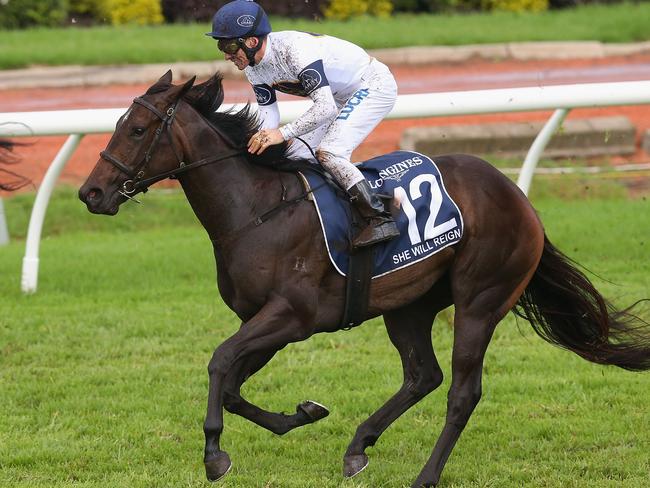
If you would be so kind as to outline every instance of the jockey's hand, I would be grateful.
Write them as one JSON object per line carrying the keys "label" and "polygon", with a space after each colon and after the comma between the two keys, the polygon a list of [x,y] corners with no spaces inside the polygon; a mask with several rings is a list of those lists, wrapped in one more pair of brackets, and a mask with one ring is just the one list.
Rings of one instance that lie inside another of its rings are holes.
{"label": "jockey's hand", "polygon": [[269,146],[279,144],[285,141],[279,129],[262,129],[252,136],[248,143],[248,149],[249,153],[258,155],[263,153]]}

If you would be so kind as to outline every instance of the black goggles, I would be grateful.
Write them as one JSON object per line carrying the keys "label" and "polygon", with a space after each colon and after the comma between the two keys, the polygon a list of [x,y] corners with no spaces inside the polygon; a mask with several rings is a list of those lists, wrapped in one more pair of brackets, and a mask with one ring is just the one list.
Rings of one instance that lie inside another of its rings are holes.
{"label": "black goggles", "polygon": [[223,52],[229,55],[233,55],[237,53],[237,51],[241,48],[240,39],[218,39],[218,49]]}

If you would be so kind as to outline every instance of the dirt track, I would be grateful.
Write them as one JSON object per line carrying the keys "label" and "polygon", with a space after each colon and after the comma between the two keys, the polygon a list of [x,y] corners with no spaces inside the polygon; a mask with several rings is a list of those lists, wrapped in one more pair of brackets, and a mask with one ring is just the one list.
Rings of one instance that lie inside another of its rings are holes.
{"label": "dirt track", "polygon": [[[526,86],[538,86],[571,83],[642,80],[650,78],[650,55],[639,55],[628,57],[591,60],[515,62],[511,61],[493,62],[479,61],[460,64],[444,64],[427,67],[397,66],[393,68],[401,94]],[[104,108],[127,107],[133,98],[146,91],[147,85],[122,85],[116,86],[54,89],[0,90],[0,106],[4,112],[71,109],[78,108]],[[547,111],[530,113],[500,114],[478,116],[442,117],[413,120],[384,121],[354,154],[356,161],[396,149],[402,132],[405,128],[420,125],[440,125],[503,121],[547,120],[550,115]],[[19,148],[24,161],[20,169],[38,185],[48,166],[66,138],[60,137],[23,138],[31,146]],[[84,179],[97,160],[99,151],[104,148],[110,135],[92,135],[85,138],[61,176],[61,181],[76,185]],[[569,118],[578,118],[618,114],[626,116],[638,127],[638,140],[650,126],[650,106],[645,106],[574,110]],[[252,92],[245,81],[225,80],[226,102],[240,102],[252,98]],[[650,156],[639,151],[627,160],[648,162]]]}

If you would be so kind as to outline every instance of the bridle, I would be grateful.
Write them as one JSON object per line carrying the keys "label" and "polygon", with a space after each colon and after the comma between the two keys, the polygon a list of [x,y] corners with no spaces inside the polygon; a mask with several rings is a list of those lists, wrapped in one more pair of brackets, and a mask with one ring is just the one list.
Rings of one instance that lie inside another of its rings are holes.
{"label": "bridle", "polygon": [[[213,126],[214,130],[227,142],[232,149],[222,154],[206,158],[190,163],[184,162],[182,155],[178,150],[171,133],[171,126],[175,118],[180,98],[163,113],[156,107],[142,97],[136,97],[133,102],[146,108],[160,119],[160,124],[156,131],[153,139],[141,161],[133,167],[128,166],[107,151],[100,152],[100,156],[109,162],[117,169],[129,177],[123,184],[119,192],[122,196],[140,203],[132,197],[139,192],[146,192],[151,185],[164,179],[170,178],[174,179],[181,174],[201,166],[214,163],[243,153],[243,148],[237,148],[230,138]],[[144,178],[145,172],[163,133],[165,133],[176,158],[178,164],[176,168],[148,178]]]}
{"label": "bridle", "polygon": [[[142,160],[134,167],[129,167],[107,151],[100,152],[100,156],[130,178],[123,183],[119,194],[130,200],[141,203],[133,197],[140,192],[146,192],[149,186],[164,179],[175,178],[179,175],[201,166],[218,162],[245,153],[246,148],[237,146],[228,135],[221,131],[218,127],[211,125],[211,129],[215,130],[231,149],[221,154],[206,158],[190,163],[185,163],[177,148],[171,135],[171,126],[174,120],[180,98],[163,113],[151,103],[141,97],[136,97],[133,102],[146,108],[160,119],[160,126],[156,129],[154,138],[148,148]],[[178,163],[176,168],[148,178],[144,178],[146,168],[153,155],[163,133],[166,134]],[[281,201],[275,206],[233,232],[227,240],[232,240],[252,227],[261,225],[278,212],[301,201],[308,199],[309,195],[326,184],[325,182],[316,187],[308,189],[299,195],[288,200],[287,195],[287,188],[282,184],[282,190]],[[300,177],[296,172],[296,176],[300,181]]]}

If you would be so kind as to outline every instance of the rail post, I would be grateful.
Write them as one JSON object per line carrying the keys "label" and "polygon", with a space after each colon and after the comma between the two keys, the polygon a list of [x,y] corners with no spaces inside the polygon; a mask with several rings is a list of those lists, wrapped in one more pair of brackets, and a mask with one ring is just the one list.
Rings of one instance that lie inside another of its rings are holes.
{"label": "rail post", "polygon": [[26,246],[22,269],[21,288],[24,293],[34,293],[37,288],[39,261],[39,251],[41,234],[45,215],[50,198],[59,175],[72,154],[78,146],[83,136],[82,134],[71,134],[57,154],[47,171],[43,181],[38,191],[31,215],[28,229]]}

